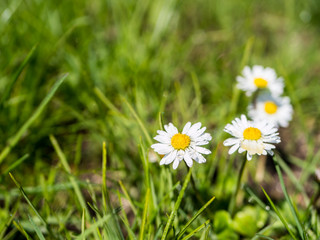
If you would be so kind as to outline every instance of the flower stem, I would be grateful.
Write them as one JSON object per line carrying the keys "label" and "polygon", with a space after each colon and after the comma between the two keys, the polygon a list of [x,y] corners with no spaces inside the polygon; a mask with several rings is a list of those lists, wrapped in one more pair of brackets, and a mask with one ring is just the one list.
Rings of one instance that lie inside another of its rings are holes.
{"label": "flower stem", "polygon": [[229,211],[231,215],[232,217],[234,213],[234,210],[236,202],[237,195],[239,191],[241,180],[244,170],[247,160],[245,156],[242,161],[239,174],[237,180],[236,188],[232,195],[231,200],[229,204]]}

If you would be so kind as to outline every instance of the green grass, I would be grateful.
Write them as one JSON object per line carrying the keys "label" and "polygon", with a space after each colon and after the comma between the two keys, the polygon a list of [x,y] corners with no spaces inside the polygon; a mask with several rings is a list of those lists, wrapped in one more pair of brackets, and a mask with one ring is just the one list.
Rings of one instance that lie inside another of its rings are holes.
{"label": "green grass", "polygon": [[[292,239],[316,239],[320,237],[320,221],[318,213],[319,181],[315,176],[315,169],[319,168],[319,124],[320,112],[319,91],[320,3],[315,0],[259,1],[149,0],[80,0],[76,2],[45,0],[2,0],[0,4],[0,239],[212,239]],[[242,155],[236,154],[229,156],[222,142],[227,136],[223,131],[224,126],[237,116],[245,112],[250,99],[235,87],[235,79],[245,65],[256,64],[272,67],[285,79],[285,95],[289,96],[294,108],[294,115],[289,127],[280,131],[282,143],[277,146],[280,153],[275,164],[268,158],[264,169],[257,157],[246,164],[239,190],[234,198]],[[157,131],[170,121],[181,129],[187,121],[196,122],[201,121],[213,138],[208,147],[212,152],[207,158],[207,163],[200,165],[195,163],[190,172],[181,163],[176,171],[170,166],[159,166],[160,158],[152,152],[150,146]],[[229,202],[234,200],[232,214],[228,210]],[[256,178],[257,171],[264,175],[261,181]],[[244,226],[248,228],[247,234],[239,229]]]}

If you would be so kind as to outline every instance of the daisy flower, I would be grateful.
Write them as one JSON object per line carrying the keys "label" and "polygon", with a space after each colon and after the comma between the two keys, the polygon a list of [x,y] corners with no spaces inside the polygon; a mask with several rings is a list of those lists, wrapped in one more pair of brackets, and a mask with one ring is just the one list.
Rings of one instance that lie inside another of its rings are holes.
{"label": "daisy flower", "polygon": [[275,96],[280,96],[283,92],[284,85],[282,77],[278,78],[275,71],[271,68],[267,67],[267,68],[258,65],[254,65],[251,70],[247,65],[243,70],[242,73],[243,76],[237,76],[236,81],[237,79],[237,87],[242,90],[245,91],[247,96],[251,96],[253,92],[254,92],[259,89],[269,89],[272,95]]}
{"label": "daisy flower", "polygon": [[166,164],[167,165],[173,163],[173,169],[176,169],[181,161],[184,160],[189,168],[193,165],[193,160],[199,163],[203,163],[207,161],[201,154],[210,154],[211,151],[200,146],[210,143],[209,142],[212,138],[209,133],[205,133],[206,127],[201,128],[201,122],[192,125],[189,121],[184,127],[182,132],[180,134],[177,128],[171,123],[164,126],[165,131],[159,130],[157,131],[158,135],[153,138],[159,142],[159,143],[154,144],[150,147],[156,152],[161,155],[166,155],[160,160],[160,165]]}
{"label": "daisy flower", "polygon": [[236,149],[240,153],[247,151],[247,159],[250,160],[252,159],[252,155],[256,154],[261,155],[267,155],[267,153],[273,156],[274,143],[279,143],[280,139],[278,131],[276,127],[266,121],[248,121],[245,115],[241,115],[241,118],[237,118],[231,122],[233,124],[227,124],[224,129],[224,131],[234,136],[233,138],[229,138],[225,140],[223,144],[226,146],[232,146],[229,150],[229,154],[235,153]]}
{"label": "daisy flower", "polygon": [[264,119],[278,127],[278,126],[283,127],[288,127],[289,122],[292,118],[293,110],[292,106],[290,103],[290,97],[273,97],[269,94],[265,94],[258,97],[255,104],[251,104],[248,109],[248,114],[252,119],[257,120],[262,120]]}

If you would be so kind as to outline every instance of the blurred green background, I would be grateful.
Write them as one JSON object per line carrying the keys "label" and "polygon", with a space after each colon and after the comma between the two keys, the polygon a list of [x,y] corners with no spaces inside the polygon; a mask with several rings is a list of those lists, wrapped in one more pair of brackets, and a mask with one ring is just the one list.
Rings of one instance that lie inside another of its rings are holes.
{"label": "blurred green background", "polygon": [[[144,170],[139,151],[141,145],[148,156],[151,139],[159,128],[159,112],[165,124],[172,122],[181,128],[188,121],[194,122],[201,121],[213,136],[213,140],[209,147],[214,153],[208,159],[207,164],[196,169],[197,185],[203,198],[216,194],[216,209],[224,209],[225,203],[219,200],[227,197],[221,189],[230,181],[231,190],[236,177],[237,169],[227,158],[227,150],[221,144],[224,139],[223,128],[231,119],[245,112],[250,100],[235,88],[235,79],[245,65],[251,66],[257,64],[274,68],[285,80],[285,94],[291,98],[295,113],[289,128],[280,130],[282,139],[280,147],[287,157],[287,164],[291,167],[302,187],[306,180],[310,180],[303,194],[310,196],[318,184],[313,181],[314,169],[320,166],[317,162],[320,143],[320,103],[319,98],[320,48],[320,2],[316,0],[297,1],[291,0],[282,1],[190,0],[94,0],[90,1],[16,0],[1,0],[0,5],[0,148],[4,149],[34,112],[54,84],[63,74],[68,73],[67,77],[43,111],[22,134],[7,156],[1,162],[0,194],[1,220],[9,224],[3,236],[12,231],[12,239],[22,236],[9,219],[16,208],[15,218],[23,222],[28,220],[27,212],[34,214],[22,198],[7,171],[19,159],[28,153],[28,157],[10,171],[24,187],[30,186],[30,199],[45,218],[55,215],[76,216],[71,225],[59,230],[67,238],[80,231],[82,210],[71,188],[65,185],[68,177],[49,138],[51,134],[57,139],[79,184],[86,184],[86,180],[97,185],[101,184],[101,146],[103,141],[107,143],[108,157],[107,171],[111,202],[115,202],[117,198],[118,180],[122,181],[136,202],[139,213],[132,228],[135,234],[141,221],[145,190]],[[157,163],[150,163],[150,169],[156,189],[160,197],[163,172]],[[183,181],[184,168],[179,166],[180,170],[173,173],[173,185],[179,179]],[[161,220],[149,221],[154,235],[160,225]],[[272,175],[263,179],[264,186],[273,186]],[[273,192],[270,187],[270,195],[281,201],[282,195]],[[63,190],[48,191],[48,186],[61,186]],[[191,203],[189,211],[195,211],[202,206]],[[166,220],[163,209],[155,214]],[[249,172],[254,175],[255,163],[251,163]],[[90,196],[83,190],[84,199],[89,202]],[[26,227],[30,236],[35,236],[35,231]],[[292,186],[291,194],[302,195]],[[26,65],[18,72],[26,58]]]}

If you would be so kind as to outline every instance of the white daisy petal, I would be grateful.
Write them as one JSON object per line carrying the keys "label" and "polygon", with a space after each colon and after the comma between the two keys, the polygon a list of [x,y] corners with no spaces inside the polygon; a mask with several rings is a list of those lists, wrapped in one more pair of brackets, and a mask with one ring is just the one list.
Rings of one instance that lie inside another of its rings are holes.
{"label": "white daisy petal", "polygon": [[189,130],[186,134],[191,137],[192,137],[194,133],[196,133],[197,130],[201,127],[201,123],[199,122],[191,126]]}
{"label": "white daisy petal", "polygon": [[275,146],[271,144],[265,143],[264,142],[264,147],[266,150],[270,150],[275,148]]}
{"label": "white daisy petal", "polygon": [[239,142],[239,139],[237,138],[230,138],[226,139],[223,143],[224,146],[231,146]]}
{"label": "white daisy petal", "polygon": [[184,155],[184,159],[188,167],[192,167],[193,163],[193,161],[190,156],[189,153],[186,152]]}
{"label": "white daisy petal", "polygon": [[161,160],[159,164],[161,165],[165,164],[166,160],[169,158],[170,158],[172,152],[171,152],[167,154],[161,159]]}
{"label": "white daisy petal", "polygon": [[[169,125],[164,125],[164,128],[167,133],[169,132]],[[161,131],[160,129],[159,131]]]}
{"label": "white daisy petal", "polygon": [[195,160],[199,163],[205,163],[206,161],[206,159],[199,153],[195,154],[197,155],[197,160]]}
{"label": "white daisy petal", "polygon": [[207,127],[204,127],[200,129],[192,136],[195,138],[199,137],[200,136],[205,132],[206,128]]}
{"label": "white daisy petal", "polygon": [[240,147],[239,147],[238,151],[239,153],[243,153],[245,150],[246,152],[246,150]]}
{"label": "white daisy petal", "polygon": [[178,133],[178,129],[171,123],[169,123],[169,127],[168,128],[171,134],[173,134],[173,135]]}
{"label": "white daisy petal", "polygon": [[178,166],[180,161],[177,159],[173,162],[173,169],[176,169]]}
{"label": "white daisy petal", "polygon": [[228,153],[231,154],[235,152],[239,147],[241,145],[238,144],[233,145],[229,150]]}
{"label": "white daisy petal", "polygon": [[211,151],[205,148],[196,146],[195,149],[197,152],[204,154],[206,154],[206,155],[211,153]]}
{"label": "white daisy petal", "polygon": [[167,165],[173,162],[176,157],[177,153],[177,151],[173,151],[163,157],[160,162],[160,165],[166,164]]}
{"label": "white daisy petal", "polygon": [[186,134],[189,130],[191,126],[191,122],[187,122],[183,129],[182,134]]}
{"label": "white daisy petal", "polygon": [[270,150],[267,150],[267,151],[272,157],[274,154],[274,152]]}
{"label": "white daisy petal", "polygon": [[172,152],[172,146],[166,144],[159,143],[155,144],[154,144],[150,147],[154,149],[154,151],[160,154],[166,154],[170,152],[171,150]]}
{"label": "white daisy petal", "polygon": [[157,130],[157,132],[160,136],[161,135],[167,136],[169,134],[165,131],[161,130]]}
{"label": "white daisy petal", "polygon": [[206,141],[198,141],[196,142],[196,146],[199,146],[206,145],[210,142],[208,141],[204,140]]}
{"label": "white daisy petal", "polygon": [[193,138],[194,143],[195,142],[204,141],[208,141],[212,140],[212,138],[210,134],[209,133],[205,133],[200,136],[196,138]]}
{"label": "white daisy petal", "polygon": [[172,139],[167,136],[159,135],[158,134],[155,138],[154,136],[154,139],[161,143],[168,144],[170,144],[171,140]]}

